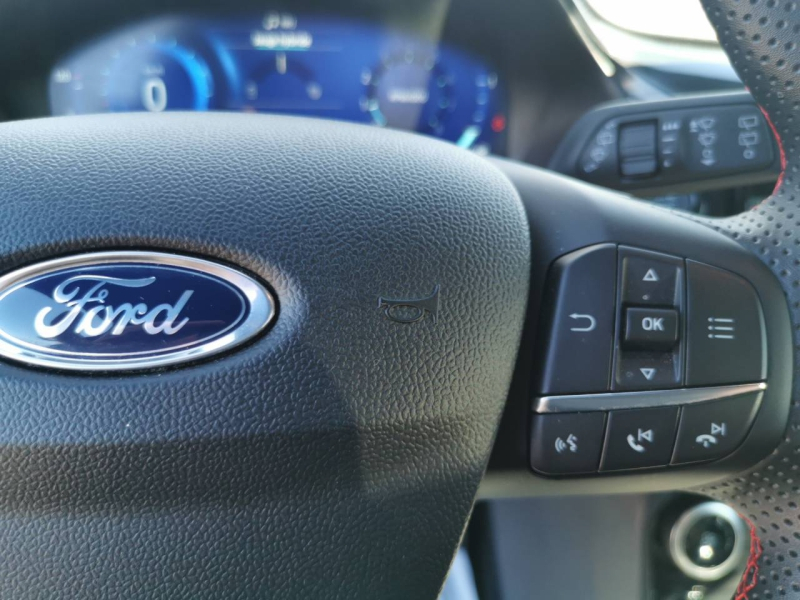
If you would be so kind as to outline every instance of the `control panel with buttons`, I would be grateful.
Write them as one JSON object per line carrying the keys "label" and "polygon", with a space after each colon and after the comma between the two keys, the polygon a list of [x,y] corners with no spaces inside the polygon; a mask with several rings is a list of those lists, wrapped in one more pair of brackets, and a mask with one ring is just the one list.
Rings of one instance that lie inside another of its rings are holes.
{"label": "control panel with buttons", "polygon": [[646,195],[674,193],[678,190],[723,189],[741,182],[755,183],[773,181],[780,170],[780,159],[776,141],[766,119],[749,94],[737,92],[704,98],[686,97],[647,102],[613,103],[595,108],[574,124],[554,154],[549,166],[553,170],[609,188],[640,191]]}
{"label": "control panel with buttons", "polygon": [[679,387],[682,383],[683,358],[684,354],[679,334],[682,325],[680,317],[684,312],[683,292],[684,270],[683,261],[679,258],[622,246],[618,251],[618,260],[620,264],[618,310],[620,325],[620,334],[616,339],[615,363],[612,390],[629,390]]}
{"label": "control panel with buttons", "polygon": [[550,475],[579,475],[664,467],[717,460],[729,455],[744,441],[757,414],[767,384],[765,323],[759,297],[750,283],[732,272],[682,257],[632,247],[604,244],[585,248],[558,259],[551,270],[548,283],[553,308],[545,327],[549,333],[538,396],[534,399],[530,451],[531,466],[535,471]]}
{"label": "control panel with buttons", "polygon": [[749,104],[734,106],[663,111],[629,117],[612,118],[600,126],[595,136],[588,141],[578,165],[578,173],[586,180],[604,184],[614,180],[659,178],[672,180],[680,180],[698,175],[724,174],[736,169],[757,170],[770,165],[773,159],[773,141],[764,118],[756,106]]}

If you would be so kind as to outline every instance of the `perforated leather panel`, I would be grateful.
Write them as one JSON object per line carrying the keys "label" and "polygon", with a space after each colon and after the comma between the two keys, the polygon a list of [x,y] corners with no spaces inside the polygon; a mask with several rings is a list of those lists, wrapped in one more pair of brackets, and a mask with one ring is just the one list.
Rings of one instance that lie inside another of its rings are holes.
{"label": "perforated leather panel", "polygon": [[[723,46],[740,76],[768,115],[783,143],[786,165],[785,172],[773,195],[752,211],[720,221],[706,221],[709,225],[728,235],[759,256],[776,274],[787,294],[794,330],[795,350],[800,342],[800,180],[797,175],[800,164],[800,112],[800,8],[794,0],[703,0],[705,8]],[[795,377],[789,424],[783,442],[770,456],[749,473],[699,491],[728,503],[753,522],[764,545],[758,584],[749,598],[800,598],[800,420],[800,387]]]}

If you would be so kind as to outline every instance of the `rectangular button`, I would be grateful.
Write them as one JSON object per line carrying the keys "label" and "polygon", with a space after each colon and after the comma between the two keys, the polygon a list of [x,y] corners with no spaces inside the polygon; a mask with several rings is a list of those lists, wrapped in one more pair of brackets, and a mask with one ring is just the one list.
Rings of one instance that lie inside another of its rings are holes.
{"label": "rectangular button", "polygon": [[601,471],[619,470],[663,466],[669,464],[673,450],[679,407],[656,408],[613,411],[609,414],[607,431],[601,467]]}
{"label": "rectangular button", "polygon": [[627,177],[646,176],[655,174],[657,167],[656,158],[654,157],[627,159],[623,159],[621,163],[620,170],[622,175]]}
{"label": "rectangular button", "polygon": [[616,248],[612,243],[579,250],[557,260],[549,277],[547,303],[552,311],[549,320],[549,334],[541,391],[545,394],[589,393],[607,391],[609,387],[615,319],[616,293]]}
{"label": "rectangular button", "polygon": [[620,247],[619,252],[622,274],[622,301],[626,304],[654,306],[680,306],[680,301],[683,263],[682,259],[663,254],[624,247]]}
{"label": "rectangular button", "polygon": [[646,352],[623,350],[618,354],[616,363],[614,389],[622,391],[639,390],[666,389],[680,387],[681,381],[681,371],[678,356],[672,352]]}
{"label": "rectangular button", "polygon": [[655,158],[656,152],[656,143],[657,125],[656,121],[649,121],[630,124],[623,124],[620,126],[619,147],[619,153],[622,158],[639,157],[644,157]]}
{"label": "rectangular button", "polygon": [[679,318],[677,310],[671,309],[637,308],[627,308],[625,314],[625,325],[624,340],[627,346],[645,349],[669,349],[673,347],[678,339]]}
{"label": "rectangular button", "polygon": [[687,261],[688,287],[687,344],[687,385],[693,386],[756,382],[766,378],[766,343],[762,312],[759,299],[755,290],[745,279],[727,271],[692,261]]}
{"label": "rectangular button", "polygon": [[685,406],[682,410],[673,463],[679,464],[714,460],[727,456],[741,444],[749,431],[758,409],[762,393],[756,392],[733,398]]}
{"label": "rectangular button", "polygon": [[605,426],[605,412],[593,412],[591,413],[577,413],[538,415],[534,417],[531,441],[531,465],[534,470],[542,473],[555,475],[564,474],[593,473],[597,471],[603,444],[603,437]]}

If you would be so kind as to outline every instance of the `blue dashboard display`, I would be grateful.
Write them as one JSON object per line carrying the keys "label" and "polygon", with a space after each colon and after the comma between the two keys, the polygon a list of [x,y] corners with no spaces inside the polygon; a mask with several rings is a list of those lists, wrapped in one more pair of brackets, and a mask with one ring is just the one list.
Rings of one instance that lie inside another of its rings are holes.
{"label": "blue dashboard display", "polygon": [[389,28],[357,22],[272,12],[252,19],[217,19],[173,18],[156,20],[110,35],[70,55],[53,69],[50,82],[51,108],[55,115],[126,111],[221,110],[293,114],[344,120],[415,131],[435,136],[484,152],[499,152],[506,125],[503,93],[495,72],[482,61],[456,49]]}

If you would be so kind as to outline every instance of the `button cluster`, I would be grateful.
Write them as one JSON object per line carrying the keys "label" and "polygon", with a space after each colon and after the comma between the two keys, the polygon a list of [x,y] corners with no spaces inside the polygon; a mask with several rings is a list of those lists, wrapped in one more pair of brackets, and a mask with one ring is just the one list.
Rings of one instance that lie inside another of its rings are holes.
{"label": "button cluster", "polygon": [[710,386],[761,381],[766,378],[766,345],[763,316],[758,296],[749,282],[731,272],[690,260],[629,247],[604,244],[579,250],[556,261],[548,281],[547,304],[554,307],[545,325],[550,333],[544,355],[540,391],[544,395],[663,389],[697,386]]}
{"label": "button cluster", "polygon": [[624,247],[619,248],[620,277],[620,305],[621,333],[617,349],[612,390],[662,389],[679,387],[682,383],[683,353],[680,341],[681,316],[684,304],[684,265],[681,259],[661,254]]}
{"label": "button cluster", "polygon": [[553,309],[545,324],[550,336],[543,356],[539,398],[601,398],[596,409],[535,415],[531,436],[531,462],[534,469],[547,474],[571,474],[625,470],[713,460],[729,455],[746,437],[759,405],[761,393],[750,393],[718,400],[712,395],[701,402],[683,402],[678,395],[662,407],[657,400],[649,403],[605,402],[601,399],[667,392],[678,394],[692,390],[766,381],[766,344],[763,315],[758,297],[750,283],[732,272],[683,258],[631,247],[604,244],[580,250],[557,260],[550,274],[546,301]]}
{"label": "button cluster", "polygon": [[613,187],[634,187],[654,181],[659,184],[698,180],[707,177],[717,177],[738,172],[759,171],[768,167],[774,160],[773,140],[764,117],[755,105],[749,103],[731,106],[697,107],[683,109],[646,112],[626,117],[615,117],[603,122],[587,141],[574,166],[569,171],[588,181]]}
{"label": "button cluster", "polygon": [[754,392],[731,398],[688,405],[577,413],[535,414],[532,428],[531,463],[534,470],[551,475],[567,475],[649,468],[712,461],[728,455],[742,443],[750,429],[760,404],[762,392]]}

